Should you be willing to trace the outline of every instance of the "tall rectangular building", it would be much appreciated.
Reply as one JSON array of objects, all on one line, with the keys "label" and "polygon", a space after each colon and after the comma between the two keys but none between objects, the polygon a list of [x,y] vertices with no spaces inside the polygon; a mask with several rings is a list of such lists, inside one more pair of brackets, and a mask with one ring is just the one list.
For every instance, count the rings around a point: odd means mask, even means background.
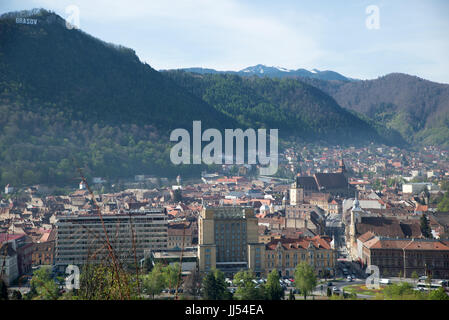
[{"label": "tall rectangular building", "polygon": [[254,213],[254,209],[249,207],[225,207],[210,207],[204,208],[200,215],[198,223],[198,243],[199,241],[198,249],[199,269],[203,272],[216,268],[228,273],[236,272],[242,269],[251,269],[258,273],[263,269],[263,261],[264,257],[261,251],[264,245],[258,241],[258,220]]},{"label": "tall rectangular building", "polygon": [[133,264],[135,260],[140,261],[146,252],[166,250],[168,237],[167,232],[167,213],[165,207],[156,209],[134,210],[125,213],[109,215],[102,215],[104,226],[99,216],[95,214],[71,215],[65,215],[57,217],[56,228],[55,257],[55,264],[59,270],[64,270],[66,266],[70,264],[80,266],[86,263],[99,263],[110,259],[106,240],[105,229],[112,248],[118,260],[124,264]]}]

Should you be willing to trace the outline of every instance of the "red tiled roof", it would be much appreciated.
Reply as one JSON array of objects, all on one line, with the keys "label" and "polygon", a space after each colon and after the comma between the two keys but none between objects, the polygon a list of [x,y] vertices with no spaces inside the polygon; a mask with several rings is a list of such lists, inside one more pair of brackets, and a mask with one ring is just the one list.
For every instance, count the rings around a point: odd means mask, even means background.
[{"label": "red tiled roof", "polygon": [[0,233],[0,242],[2,242],[14,240],[18,239],[26,235],[25,233],[19,234],[14,234]]},{"label": "red tiled roof", "polygon": [[449,245],[443,241],[433,240],[419,240],[413,239],[409,240],[395,239],[383,239],[375,238],[366,242],[365,246],[371,249],[394,249],[417,250],[440,250],[449,251]]},{"label": "red tiled roof", "polygon": [[327,250],[331,249],[330,242],[330,238],[320,236],[316,236],[312,238],[289,239],[287,238],[276,239],[267,244],[266,247],[269,250],[275,250],[279,242],[285,250],[294,249],[308,249],[310,244],[314,246],[317,249],[327,249]]},{"label": "red tiled roof", "polygon": [[359,237],[358,238],[361,242],[365,242],[373,238],[374,236],[375,238],[375,234],[373,232],[369,231],[365,233]]}]

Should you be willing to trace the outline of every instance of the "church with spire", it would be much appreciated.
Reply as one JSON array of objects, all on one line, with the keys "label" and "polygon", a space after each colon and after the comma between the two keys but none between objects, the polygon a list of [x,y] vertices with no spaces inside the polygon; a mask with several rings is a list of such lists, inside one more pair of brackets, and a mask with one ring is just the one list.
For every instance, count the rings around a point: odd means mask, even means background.
[{"label": "church with spire", "polygon": [[310,176],[305,176],[298,172],[290,192],[290,197],[291,201],[300,203],[303,200],[314,193],[328,193],[333,196],[348,197],[352,197],[356,189],[348,183],[348,171],[343,159],[341,157],[337,171],[332,173],[316,173]]},{"label": "church with spire", "polygon": [[358,198],[358,193],[356,191],[355,195],[355,198],[351,209],[350,218],[349,232],[348,233],[349,241],[347,241],[348,247],[348,253],[350,254],[351,258],[355,260],[358,256],[357,247],[357,235],[356,224],[360,223],[363,212],[362,208],[361,210],[360,204]]}]

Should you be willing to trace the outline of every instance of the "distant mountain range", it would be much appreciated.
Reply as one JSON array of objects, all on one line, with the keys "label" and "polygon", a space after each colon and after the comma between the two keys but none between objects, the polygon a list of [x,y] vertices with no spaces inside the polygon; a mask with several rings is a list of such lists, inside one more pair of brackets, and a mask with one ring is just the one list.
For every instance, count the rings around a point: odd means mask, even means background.
[{"label": "distant mountain range", "polygon": [[[321,71],[316,69],[310,70],[302,69],[292,70],[280,67],[271,67],[260,64],[246,68],[239,71],[218,71],[213,69],[201,68],[187,68],[177,69],[189,72],[203,74],[233,74],[245,77],[257,76],[258,77],[283,78],[308,78],[324,80],[354,81],[355,79],[348,78],[334,71]],[[172,70],[160,70],[163,71],[174,71]]]},{"label": "distant mountain range", "polygon": [[[343,108],[352,111],[391,138],[391,133],[395,136],[393,140],[398,141],[397,136],[393,131],[399,132],[403,139],[411,144],[432,145],[440,145],[449,148],[449,85],[432,82],[415,76],[398,73],[392,73],[377,79],[369,80],[359,80],[348,78],[338,73],[331,71],[322,71],[314,70],[310,71],[303,69],[293,70],[277,67],[268,67],[261,64],[238,71],[218,71],[211,69],[194,68],[180,69],[186,72],[200,74],[231,74],[246,77],[294,79],[313,86],[329,94]],[[389,132],[384,131],[391,128]]]}]

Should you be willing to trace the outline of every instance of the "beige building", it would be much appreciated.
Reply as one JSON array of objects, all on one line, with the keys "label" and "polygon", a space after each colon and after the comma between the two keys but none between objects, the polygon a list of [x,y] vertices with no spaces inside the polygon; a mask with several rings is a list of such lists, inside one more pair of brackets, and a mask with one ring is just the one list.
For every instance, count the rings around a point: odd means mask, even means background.
[{"label": "beige building", "polygon": [[325,236],[315,236],[296,239],[287,239],[285,238],[274,240],[267,244],[264,249],[265,261],[265,273],[268,274],[274,269],[280,272],[282,276],[293,277],[297,265],[304,261],[315,268],[316,274],[320,277],[328,277],[334,275],[337,261],[337,254],[336,250],[332,249],[330,238]]},{"label": "beige building", "polygon": [[167,249],[179,249],[192,246],[193,234],[193,228],[190,224],[185,226],[182,222],[177,224],[168,224],[168,238]]},{"label": "beige building", "polygon": [[254,214],[254,209],[250,207],[237,207],[226,206],[222,207],[208,207],[204,208],[199,217],[198,224],[198,248],[199,270],[203,272],[216,268],[228,273],[233,273],[243,269],[251,269],[257,273],[262,272],[264,265],[264,256],[263,254],[264,244],[259,242],[258,235],[258,221]]}]

